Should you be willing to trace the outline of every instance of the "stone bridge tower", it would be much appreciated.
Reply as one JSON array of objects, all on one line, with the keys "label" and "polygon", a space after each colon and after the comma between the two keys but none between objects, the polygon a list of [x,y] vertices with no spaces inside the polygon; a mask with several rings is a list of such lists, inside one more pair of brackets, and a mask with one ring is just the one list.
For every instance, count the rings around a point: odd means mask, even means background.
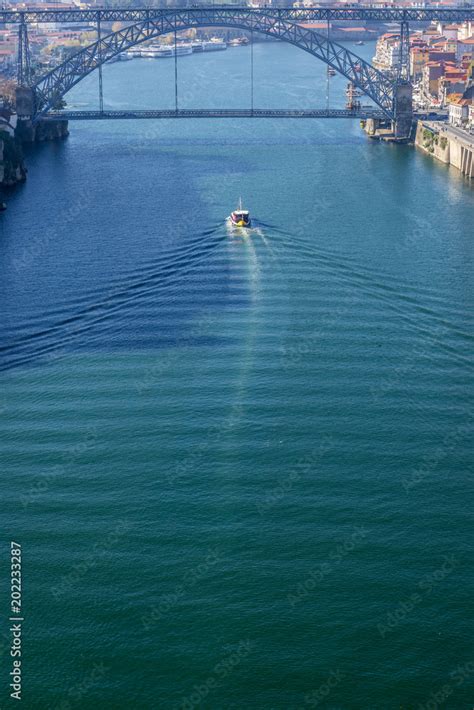
[{"label": "stone bridge tower", "polygon": [[396,84],[394,95],[394,110],[395,118],[393,122],[393,129],[395,137],[399,139],[409,138],[411,133],[413,118],[412,86],[409,81],[401,81]]}]

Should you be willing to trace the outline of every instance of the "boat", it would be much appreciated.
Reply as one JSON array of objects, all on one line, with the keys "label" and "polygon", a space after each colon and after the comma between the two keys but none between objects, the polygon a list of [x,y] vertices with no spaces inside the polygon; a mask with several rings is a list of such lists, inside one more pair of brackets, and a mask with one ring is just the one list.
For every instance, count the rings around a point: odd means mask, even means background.
[{"label": "boat", "polygon": [[186,43],[182,43],[171,47],[173,55],[180,56],[188,55],[193,53],[193,48],[191,43],[187,44]]},{"label": "boat", "polygon": [[229,218],[230,222],[233,226],[242,227],[251,227],[251,221],[249,211],[242,208],[242,201],[240,197],[239,202],[239,206],[236,210],[232,211]]},{"label": "boat", "polygon": [[361,109],[360,97],[363,95],[361,90],[356,87],[351,81],[347,86],[345,94],[347,98],[346,105],[346,109],[353,111]]},{"label": "boat", "polygon": [[171,45],[153,45],[142,51],[141,56],[147,58],[162,58],[188,55],[193,53],[193,48],[191,44],[181,43],[183,44]]},{"label": "boat", "polygon": [[335,69],[331,67],[328,67],[327,71],[327,75],[330,76],[335,76],[336,74],[337,73]]},{"label": "boat", "polygon": [[201,41],[197,40],[195,41],[193,41],[191,45],[192,47],[192,52],[194,53],[198,53],[203,51],[203,44]]},{"label": "boat", "polygon": [[154,58],[163,58],[170,57],[174,56],[174,46],[159,46],[154,49]]},{"label": "boat", "polygon": [[248,38],[244,37],[238,37],[236,38],[230,39],[228,42],[228,46],[233,47],[247,45],[249,42]]},{"label": "boat", "polygon": [[365,44],[364,41],[360,40],[358,41],[356,41],[355,44],[357,46],[363,46]]},{"label": "boat", "polygon": [[223,40],[216,38],[212,38],[211,40],[203,42],[203,51],[210,51],[223,50],[227,49],[227,44]]}]

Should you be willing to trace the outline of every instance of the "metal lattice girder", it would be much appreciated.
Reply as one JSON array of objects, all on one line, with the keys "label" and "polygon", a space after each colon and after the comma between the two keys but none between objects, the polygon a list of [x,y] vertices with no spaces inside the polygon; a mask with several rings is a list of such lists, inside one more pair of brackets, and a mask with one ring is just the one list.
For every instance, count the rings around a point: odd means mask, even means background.
[{"label": "metal lattice girder", "polygon": [[189,118],[357,118],[361,119],[374,118],[384,118],[384,113],[379,109],[366,107],[358,109],[275,109],[206,109],[122,110],[90,111],[60,111],[47,113],[43,118],[54,120],[93,120],[114,119],[118,120],[127,119],[154,119]]},{"label": "metal lattice girder", "polygon": [[408,81],[410,77],[410,43],[409,26],[407,22],[402,22],[400,26],[400,55],[398,76],[400,80]]},{"label": "metal lattice girder", "polygon": [[394,118],[394,82],[367,62],[341,45],[312,30],[284,19],[276,12],[258,11],[246,8],[242,10],[214,8],[204,9],[197,10],[166,11],[160,13],[157,20],[151,12],[145,20],[103,37],[77,53],[37,81],[34,86],[39,115],[44,114],[56,105],[71,88],[102,63],[138,44],[171,32],[201,27],[228,27],[257,32],[288,42],[310,53],[343,75],[379,106],[387,117]]},{"label": "metal lattice girder", "polygon": [[[450,23],[468,21],[474,21],[474,7],[467,5],[457,7],[413,7],[409,8],[393,7],[366,8],[362,7],[312,7],[300,9],[290,8],[273,9],[265,8],[260,11],[268,16],[273,15],[290,21],[301,22],[345,20],[357,22],[361,21],[394,22],[442,21]],[[81,10],[59,9],[20,11],[0,10],[0,24],[18,24],[24,15],[26,23],[49,23],[53,22],[70,23],[97,22],[98,12],[102,22],[120,21],[138,23],[149,17],[156,20],[169,11],[150,8],[110,8],[97,11],[93,9]],[[229,12],[241,12],[247,8],[231,8]],[[187,11],[199,13],[198,7]]]}]

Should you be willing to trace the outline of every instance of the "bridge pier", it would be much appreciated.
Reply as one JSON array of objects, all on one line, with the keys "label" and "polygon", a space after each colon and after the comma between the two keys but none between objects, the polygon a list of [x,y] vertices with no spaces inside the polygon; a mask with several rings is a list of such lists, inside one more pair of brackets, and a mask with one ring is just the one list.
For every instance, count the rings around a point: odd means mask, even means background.
[{"label": "bridge pier", "polygon": [[392,124],[393,132],[396,139],[401,140],[405,140],[410,138],[412,130],[413,122],[412,86],[410,82],[406,81],[401,81],[395,86],[394,97],[394,112],[395,118]]},{"label": "bridge pier", "polygon": [[29,87],[20,85],[16,87],[15,94],[15,101],[16,111],[19,119],[30,119],[35,113],[35,93],[33,89]]},{"label": "bridge pier", "polygon": [[35,93],[32,88],[23,86],[17,86],[16,91],[15,101],[18,120],[16,134],[22,143],[29,143],[53,140],[58,138],[62,138],[68,135],[68,121],[63,119],[51,120],[40,120],[34,123],[32,119],[36,111],[36,106]]}]

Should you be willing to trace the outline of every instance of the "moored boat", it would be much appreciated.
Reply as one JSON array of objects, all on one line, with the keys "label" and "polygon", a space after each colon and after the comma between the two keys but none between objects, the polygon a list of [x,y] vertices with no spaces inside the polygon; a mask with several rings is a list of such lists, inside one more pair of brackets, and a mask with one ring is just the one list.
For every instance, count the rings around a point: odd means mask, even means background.
[{"label": "moored boat", "polygon": [[191,43],[183,43],[179,44],[175,45],[177,46],[172,46],[173,57],[175,53],[178,56],[183,56],[188,55],[193,53],[193,48]]},{"label": "moored boat", "polygon": [[222,40],[218,38],[212,38],[211,40],[203,42],[203,51],[210,51],[223,50],[227,49],[227,44]]}]

